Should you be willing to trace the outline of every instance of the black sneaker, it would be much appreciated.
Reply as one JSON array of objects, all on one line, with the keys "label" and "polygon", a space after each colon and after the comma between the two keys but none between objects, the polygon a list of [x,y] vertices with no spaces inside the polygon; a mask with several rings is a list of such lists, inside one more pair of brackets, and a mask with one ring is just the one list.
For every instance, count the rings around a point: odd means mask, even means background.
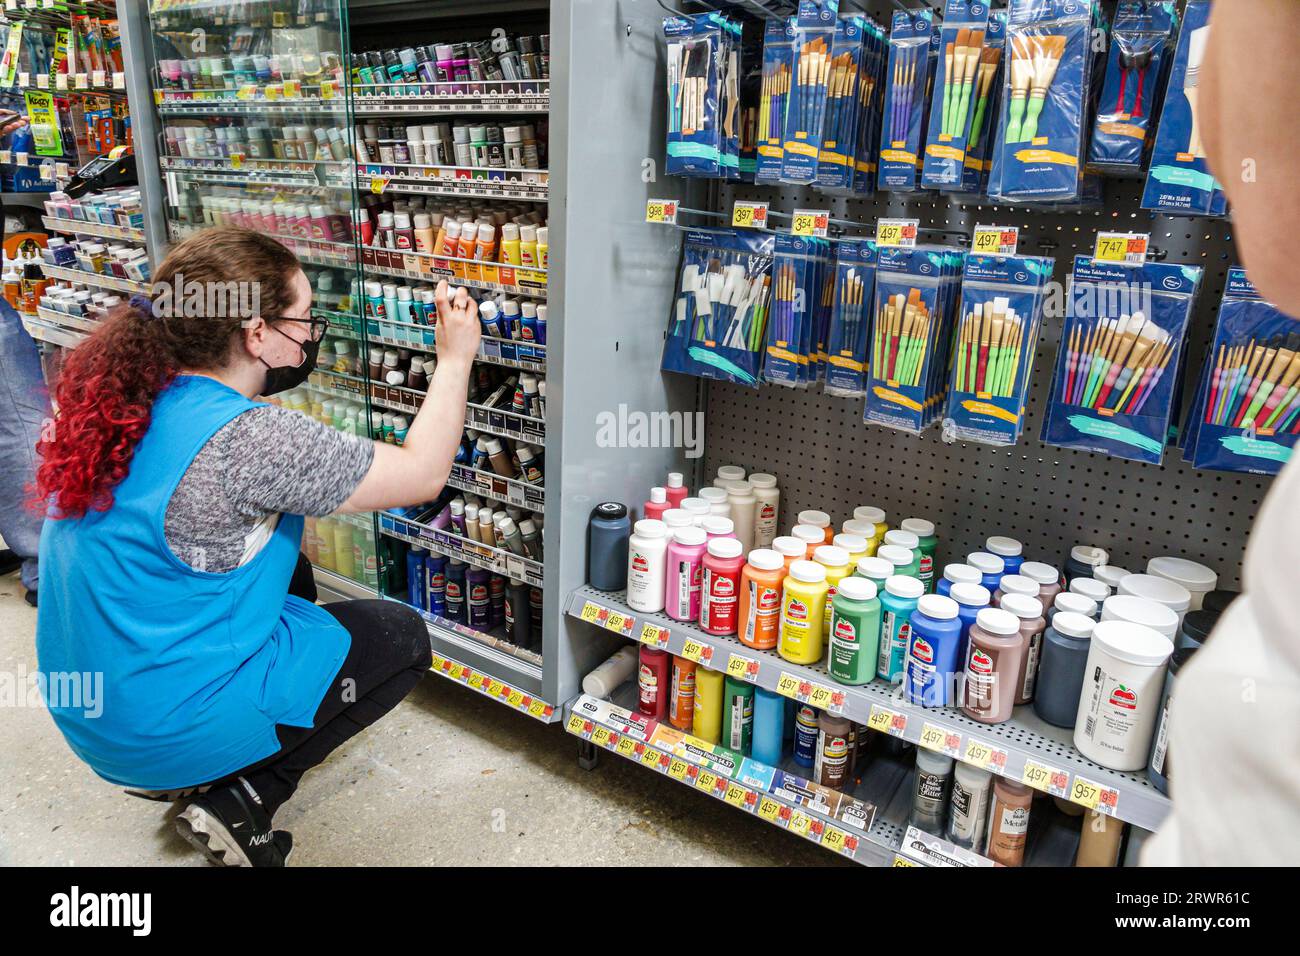
[{"label": "black sneaker", "polygon": [[272,830],[269,817],[254,797],[251,788],[245,789],[241,782],[196,797],[176,818],[176,827],[179,835],[201,852],[214,864],[224,866],[280,867],[285,865],[292,849],[292,836],[286,831]]},{"label": "black sneaker", "polygon": [[0,549],[0,576],[6,575],[19,569],[23,562],[12,550],[7,549]]}]

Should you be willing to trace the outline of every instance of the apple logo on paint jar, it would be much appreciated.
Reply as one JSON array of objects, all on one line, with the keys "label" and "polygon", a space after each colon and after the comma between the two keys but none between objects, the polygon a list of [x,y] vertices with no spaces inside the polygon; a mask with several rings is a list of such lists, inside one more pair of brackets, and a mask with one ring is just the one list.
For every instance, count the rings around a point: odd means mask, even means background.
[{"label": "apple logo on paint jar", "polygon": [[735,593],[734,582],[731,578],[721,575],[716,575],[713,580],[712,590],[715,595],[720,596],[729,596]]},{"label": "apple logo on paint jar", "polygon": [[932,647],[923,637],[917,637],[912,644],[912,657],[922,664],[931,664],[934,660],[934,652]]},{"label": "apple logo on paint jar", "polygon": [[786,613],[787,618],[793,621],[800,622],[806,621],[808,617],[808,609],[806,604],[797,598],[792,598],[787,606]]},{"label": "apple logo on paint jar", "polygon": [[637,554],[633,557],[632,564],[633,570],[644,573],[649,570],[649,563],[645,556],[641,554]]},{"label": "apple logo on paint jar", "polygon": [[767,611],[774,611],[779,607],[781,598],[781,593],[779,589],[772,589],[766,588],[760,590],[758,600],[758,606],[760,610]]},{"label": "apple logo on paint jar", "polygon": [[970,659],[969,666],[970,670],[974,673],[983,676],[990,675],[993,671],[993,662],[990,656],[979,648],[973,648]]},{"label": "apple logo on paint jar", "polygon": [[848,643],[856,643],[856,630],[852,622],[846,619],[840,618],[835,623],[833,636],[838,640]]},{"label": "apple logo on paint jar", "polygon": [[1137,696],[1135,692],[1121,684],[1116,687],[1111,693],[1109,703],[1113,706],[1121,709],[1132,710],[1136,710]]}]

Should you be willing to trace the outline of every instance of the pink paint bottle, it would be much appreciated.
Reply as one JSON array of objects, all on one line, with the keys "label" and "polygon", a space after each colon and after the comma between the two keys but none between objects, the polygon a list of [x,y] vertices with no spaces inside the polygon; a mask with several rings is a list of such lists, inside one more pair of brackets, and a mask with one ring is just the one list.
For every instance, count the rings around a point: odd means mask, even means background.
[{"label": "pink paint bottle", "polygon": [[667,478],[666,489],[666,495],[670,508],[679,508],[683,500],[688,497],[689,491],[684,482],[682,474],[678,473],[670,473]]},{"label": "pink paint bottle", "polygon": [[707,633],[720,636],[737,634],[737,630],[741,573],[745,563],[742,544],[734,538],[716,538],[708,542],[704,559],[699,624]]},{"label": "pink paint bottle", "polygon": [[643,505],[643,517],[662,520],[662,515],[670,506],[667,501],[666,490],[661,487],[651,488],[649,500]]},{"label": "pink paint bottle", "polygon": [[665,581],[665,613],[676,620],[693,622],[698,619],[701,600],[703,561],[706,550],[707,535],[703,528],[693,527],[676,528],[667,549],[667,571]]}]

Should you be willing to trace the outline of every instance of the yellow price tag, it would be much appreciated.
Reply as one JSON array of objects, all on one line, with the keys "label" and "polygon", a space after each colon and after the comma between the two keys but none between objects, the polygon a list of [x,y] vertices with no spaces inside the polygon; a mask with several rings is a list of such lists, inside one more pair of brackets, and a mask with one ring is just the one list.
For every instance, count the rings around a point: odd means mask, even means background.
[{"label": "yellow price tag", "polygon": [[987,767],[992,756],[993,748],[972,738],[968,743],[964,757],[965,761],[983,768]]},{"label": "yellow price tag", "polygon": [[519,690],[512,690],[507,699],[508,704],[513,708],[519,709],[522,703],[524,695]]},{"label": "yellow price tag", "polygon": [[536,699],[529,705],[528,712],[531,716],[537,717],[544,714],[546,706],[545,702]]},{"label": "yellow price tag", "polygon": [[680,656],[707,667],[712,661],[714,650],[712,646],[688,637],[684,643]]},{"label": "yellow price tag", "polygon": [[831,688],[817,684],[813,684],[808,701],[813,706],[822,710],[830,710],[833,701],[834,692]]},{"label": "yellow price tag", "polygon": [[674,758],[670,764],[668,771],[670,776],[679,781],[684,780],[689,768],[689,764],[679,758]]},{"label": "yellow price tag", "polygon": [[791,221],[791,230],[794,235],[808,237],[818,236],[826,237],[829,226],[829,211],[823,210],[794,210]]},{"label": "yellow price tag", "polygon": [[900,867],[917,868],[918,864],[900,855],[896,855],[893,862],[892,866],[897,868]]},{"label": "yellow price tag", "polygon": [[760,801],[758,809],[758,815],[762,818],[770,822],[774,822],[779,818],[781,810],[781,805],[773,799],[765,796]]},{"label": "yellow price tag", "polygon": [[571,716],[566,726],[567,731],[572,734],[582,735],[585,725],[584,718],[576,714]]},{"label": "yellow price tag", "polygon": [[285,99],[296,99],[301,98],[301,85],[299,81],[295,80],[284,80],[283,85],[283,95]]},{"label": "yellow price tag", "polygon": [[789,829],[794,832],[806,837],[811,829],[811,820],[807,815],[797,810],[792,813],[790,818]]},{"label": "yellow price tag", "polygon": [[758,670],[758,661],[738,654],[732,653],[728,658],[726,669],[726,673],[734,678],[751,682],[756,678]]},{"label": "yellow price tag", "polygon": [[586,602],[583,607],[580,613],[581,620],[590,623],[595,623],[601,611],[600,607],[590,602]]},{"label": "yellow price tag", "polygon": [[945,731],[941,728],[926,722],[923,726],[919,744],[924,747],[933,751],[942,752],[946,737]]},{"label": "yellow price tag", "polygon": [[1032,760],[1027,760],[1022,774],[1021,783],[1044,792],[1049,792],[1052,779],[1052,770]]},{"label": "yellow price tag", "polygon": [[619,739],[615,750],[621,755],[628,757],[634,755],[636,742],[632,738],[624,736]]},{"label": "yellow price tag", "polygon": [[155,89],[153,92],[153,96],[155,105],[161,105],[163,102],[163,91],[159,89]]},{"label": "yellow price tag", "polygon": [[1140,265],[1145,262],[1148,250],[1149,236],[1144,234],[1107,232],[1100,232],[1097,236],[1093,259],[1130,265]]},{"label": "yellow price tag", "polygon": [[733,215],[732,226],[738,228],[765,228],[767,224],[769,204],[764,202],[736,201],[733,207]]},{"label": "yellow price tag", "polygon": [[255,100],[257,93],[257,86],[254,84],[244,84],[239,89],[237,93],[237,98],[244,101]]},{"label": "yellow price tag", "polygon": [[380,176],[376,176],[371,179],[370,186],[372,194],[381,195],[385,190],[389,181],[387,177]]},{"label": "yellow price tag", "polygon": [[882,219],[877,222],[876,244],[880,247],[914,247],[916,243],[919,221],[910,219]]},{"label": "yellow price tag", "polygon": [[280,29],[288,27],[288,16],[286,12],[282,11],[273,11],[272,18],[273,27]]},{"label": "yellow price tag", "polygon": [[500,695],[504,685],[494,679],[489,679],[488,686],[488,691],[490,695],[495,697]]},{"label": "yellow price tag", "polygon": [[831,826],[825,826],[821,840],[821,845],[836,852],[843,852],[845,848],[846,835],[843,831]]},{"label": "yellow price tag", "polygon": [[712,772],[705,770],[701,770],[696,779],[696,787],[707,792],[711,792],[714,788],[718,779]]},{"label": "yellow price tag", "polygon": [[234,170],[243,170],[245,155],[241,153],[233,153],[229,156],[231,168]]},{"label": "yellow price tag", "polygon": [[639,639],[641,643],[654,647],[661,647],[667,645],[668,634],[668,630],[648,622],[643,627],[640,633]]},{"label": "yellow price tag", "polygon": [[792,675],[786,672],[782,672],[778,680],[776,688],[777,693],[793,699],[797,699],[799,684],[799,680]]},{"label": "yellow price tag", "polygon": [[641,761],[645,766],[652,767],[659,763],[659,755],[657,751],[647,747],[641,754]]},{"label": "yellow price tag", "polygon": [[884,733],[889,733],[893,721],[894,713],[877,705],[872,705],[867,724],[872,729]]},{"label": "yellow price tag", "polygon": [[612,631],[621,633],[624,629],[625,616],[620,613],[612,610],[605,621],[605,628]]},{"label": "yellow price tag", "polygon": [[724,798],[725,802],[732,806],[740,808],[744,807],[746,799],[746,789],[735,783],[730,783],[728,787]]},{"label": "yellow price tag", "polygon": [[1018,244],[1018,227],[977,226],[973,235],[971,247],[972,252],[979,254],[1008,256],[1015,254]]},{"label": "yellow price tag", "polygon": [[1070,789],[1069,800],[1088,809],[1096,809],[1100,798],[1101,789],[1099,785],[1082,777],[1076,776]]},{"label": "yellow price tag", "polygon": [[593,730],[591,737],[592,741],[602,747],[607,747],[611,735],[609,729],[602,726],[596,726]]},{"label": "yellow price tag", "polygon": [[336,86],[334,82],[330,80],[323,80],[320,85],[320,98],[324,100],[332,99],[336,94]]},{"label": "yellow price tag", "polygon": [[647,201],[646,210],[646,222],[658,224],[677,224],[678,202],[674,200],[652,199]]},{"label": "yellow price tag", "polygon": [[474,689],[477,690],[481,689],[484,679],[484,677],[476,672],[471,672],[468,681],[468,685]]}]

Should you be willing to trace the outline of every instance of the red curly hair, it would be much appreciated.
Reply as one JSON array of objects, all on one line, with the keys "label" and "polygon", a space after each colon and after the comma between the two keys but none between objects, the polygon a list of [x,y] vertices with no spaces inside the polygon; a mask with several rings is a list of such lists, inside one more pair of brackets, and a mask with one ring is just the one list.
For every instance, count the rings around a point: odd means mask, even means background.
[{"label": "red curly hair", "polygon": [[[55,392],[57,412],[54,430],[36,446],[41,459],[36,478],[37,501],[54,518],[80,517],[91,510],[105,511],[113,504],[113,489],[127,476],[136,445],[149,427],[154,399],[182,371],[222,368],[229,360],[242,317],[171,314],[159,317],[128,303],[104,320],[92,335],[68,357]],[[154,277],[155,290],[179,280],[184,283],[256,282],[260,313],[280,316],[292,303],[292,278],[301,267],[292,252],[275,240],[251,230],[225,227],[201,231],[174,246]]]}]

